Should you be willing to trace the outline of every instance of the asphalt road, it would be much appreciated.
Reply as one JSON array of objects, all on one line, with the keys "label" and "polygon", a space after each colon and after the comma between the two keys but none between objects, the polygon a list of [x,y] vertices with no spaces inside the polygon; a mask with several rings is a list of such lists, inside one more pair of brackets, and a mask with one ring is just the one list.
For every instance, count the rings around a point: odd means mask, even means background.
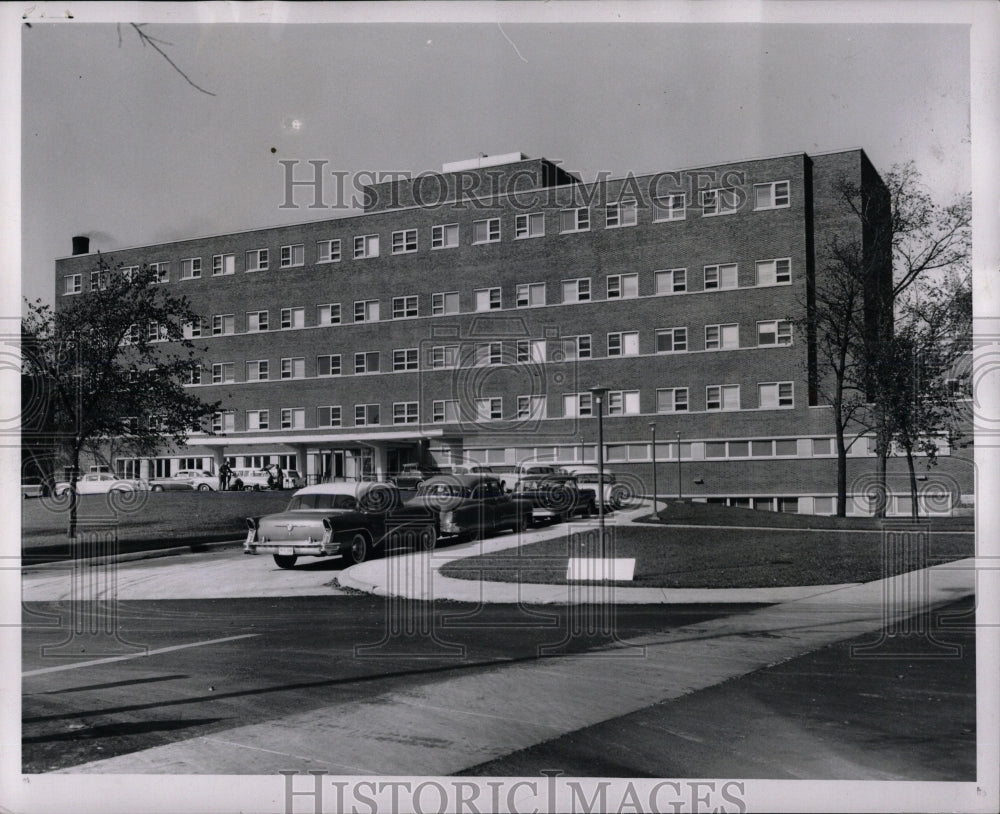
[{"label": "asphalt road", "polygon": [[[26,772],[45,772],[337,704],[376,704],[380,696],[453,676],[472,676],[496,671],[498,667],[543,661],[538,648],[563,643],[569,622],[566,608],[546,608],[543,612],[507,605],[477,606],[438,602],[429,618],[427,603],[400,603],[363,595],[332,594],[328,595],[253,599],[206,599],[88,603],[84,613],[74,616],[72,603],[26,602],[23,639],[23,767]],[[617,610],[615,629],[622,638],[650,634],[735,612],[741,608],[635,606]],[[564,654],[607,645],[606,636],[573,635],[561,649]],[[419,635],[420,625],[431,625],[435,636]],[[144,647],[154,654],[134,658]]]}]

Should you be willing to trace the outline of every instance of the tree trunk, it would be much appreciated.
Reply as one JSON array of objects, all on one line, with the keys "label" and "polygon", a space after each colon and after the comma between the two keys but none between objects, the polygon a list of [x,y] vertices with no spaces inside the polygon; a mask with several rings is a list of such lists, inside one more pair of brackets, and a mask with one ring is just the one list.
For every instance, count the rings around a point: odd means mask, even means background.
[{"label": "tree trunk", "polygon": [[69,483],[69,494],[70,498],[68,528],[67,535],[71,542],[75,540],[77,533],[77,525],[78,503],[77,485],[79,470],[80,450],[78,446],[74,446],[71,463],[71,469]]},{"label": "tree trunk", "polygon": [[906,448],[906,456],[909,475],[909,479],[911,499],[911,518],[915,521],[919,520],[918,492],[913,455],[911,449]]},{"label": "tree trunk", "polygon": [[844,435],[844,427],[841,418],[839,406],[835,405],[835,438],[837,457],[837,494],[836,517],[846,517],[847,483],[847,450]]},{"label": "tree trunk", "polygon": [[887,487],[887,463],[888,451],[884,446],[880,446],[876,451],[876,479],[877,483],[875,499],[876,501],[874,517],[878,518],[885,518],[887,509],[888,496]]}]

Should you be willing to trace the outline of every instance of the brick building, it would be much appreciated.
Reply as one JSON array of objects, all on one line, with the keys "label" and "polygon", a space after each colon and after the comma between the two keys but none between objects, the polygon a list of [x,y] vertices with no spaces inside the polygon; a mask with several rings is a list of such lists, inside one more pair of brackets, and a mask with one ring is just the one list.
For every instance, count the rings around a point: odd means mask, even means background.
[{"label": "brick building", "polygon": [[[653,431],[659,492],[780,510],[832,513],[836,471],[831,410],[819,402],[818,369],[809,318],[811,289],[833,238],[872,249],[874,239],[836,193],[841,179],[859,185],[868,201],[885,200],[883,183],[861,149],[809,156],[802,153],[585,184],[550,161],[510,154],[445,165],[442,172],[368,185],[360,215],[105,252],[115,266],[156,265],[164,285],[178,286],[203,318],[190,332],[208,349],[192,386],[225,404],[212,429],[154,460],[115,460],[120,474],[161,476],[185,466],[215,467],[226,457],[239,467],[278,462],[315,480],[337,477],[383,477],[404,462],[426,458],[442,463],[473,460],[498,466],[531,459],[594,463],[598,422],[591,387],[608,387],[603,419],[607,466],[648,491],[652,486]],[[945,511],[972,491],[971,453],[943,448],[925,509]],[[83,253],[56,261],[57,299],[62,302],[89,287],[93,256]],[[861,493],[875,462],[869,440],[862,437],[850,450],[851,512],[867,511]],[[908,514],[907,491],[901,478],[889,511]],[[892,273],[886,262],[873,275],[873,287]],[[890,462],[890,487],[902,468]]]}]

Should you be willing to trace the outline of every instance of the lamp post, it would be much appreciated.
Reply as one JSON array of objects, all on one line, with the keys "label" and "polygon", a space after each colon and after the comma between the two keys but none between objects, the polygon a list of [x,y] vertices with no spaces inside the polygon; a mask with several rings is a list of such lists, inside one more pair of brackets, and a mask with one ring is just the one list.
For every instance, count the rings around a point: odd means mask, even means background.
[{"label": "lamp post", "polygon": [[682,487],[681,452],[681,436],[679,432],[676,433],[677,447],[677,478],[678,500],[682,499]]},{"label": "lamp post", "polygon": [[603,425],[603,400],[609,388],[603,387],[591,387],[590,391],[592,395],[598,418],[598,444],[597,451],[598,473],[598,496],[600,543],[602,555],[605,541],[604,470]]},{"label": "lamp post", "polygon": [[649,426],[652,436],[652,479],[653,491],[652,502],[654,515],[656,511],[657,495],[658,494],[657,485],[656,456],[656,424],[650,421]]}]

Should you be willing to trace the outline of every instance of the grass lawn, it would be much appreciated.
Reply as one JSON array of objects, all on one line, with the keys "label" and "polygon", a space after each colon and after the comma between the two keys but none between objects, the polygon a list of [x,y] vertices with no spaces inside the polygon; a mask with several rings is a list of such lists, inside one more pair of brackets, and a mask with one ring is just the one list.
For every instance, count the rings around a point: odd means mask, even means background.
[{"label": "grass lawn", "polygon": [[[844,519],[779,514],[696,504],[691,511],[677,504],[661,512],[661,516],[673,511],[672,523],[732,526],[755,524],[754,528],[682,528],[642,526],[617,526],[607,528],[614,535],[610,555],[635,559],[635,579],[622,586],[694,588],[737,588],[835,584],[877,580],[904,570],[895,557],[890,572],[883,572],[883,536],[873,519],[847,518],[850,525],[861,524],[869,531],[808,530],[819,521],[844,522]],[[445,576],[464,579],[532,583],[565,584],[568,557],[599,557],[596,530],[590,534],[558,538],[492,554],[462,559],[445,565],[441,571]],[[974,545],[971,518],[948,518],[932,523],[929,565],[974,556]],[[783,520],[788,530],[765,530],[759,526],[776,525]],[[583,527],[569,525],[567,532],[582,531]],[[947,530],[961,533],[935,533]]]},{"label": "grass lawn", "polygon": [[[84,495],[80,497],[78,524],[81,532],[92,529],[105,533],[108,528],[115,528],[120,551],[138,551],[182,545],[240,539],[246,534],[245,517],[280,511],[286,506],[293,492],[289,490],[273,492],[140,492],[134,504],[129,496],[112,499],[104,495]],[[33,498],[22,501],[22,554],[25,561],[39,562],[67,558],[70,552],[66,534],[68,514],[64,501],[56,498]]]}]

